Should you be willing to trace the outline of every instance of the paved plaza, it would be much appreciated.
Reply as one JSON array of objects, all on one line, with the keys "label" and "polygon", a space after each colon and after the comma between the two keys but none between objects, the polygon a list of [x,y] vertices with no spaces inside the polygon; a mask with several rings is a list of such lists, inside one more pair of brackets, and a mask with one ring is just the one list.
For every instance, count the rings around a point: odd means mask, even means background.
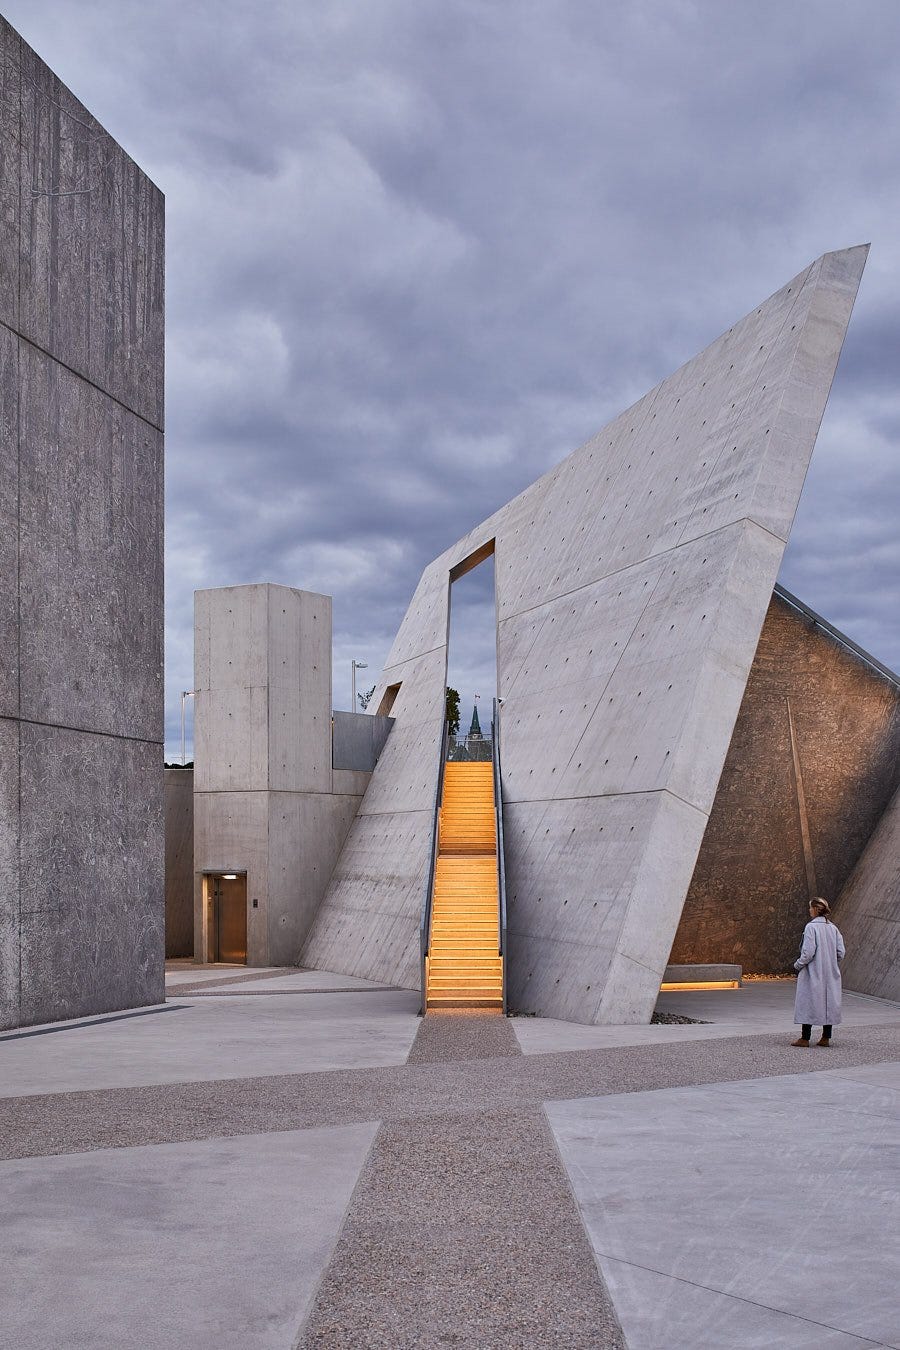
[{"label": "paved plaza", "polygon": [[622,1347],[631,1349],[900,1346],[900,1204],[900,1004],[845,994],[845,1020],[831,1049],[792,1049],[792,981],[754,982],[734,991],[661,994],[658,1011],[702,1020],[642,1027],[591,1027],[535,1018],[472,1013],[417,1016],[417,995],[323,972],[170,965],[167,1003],[161,1007],[0,1035],[0,1171],[7,1230],[0,1300],[2,1349],[291,1350],[295,1347]]}]

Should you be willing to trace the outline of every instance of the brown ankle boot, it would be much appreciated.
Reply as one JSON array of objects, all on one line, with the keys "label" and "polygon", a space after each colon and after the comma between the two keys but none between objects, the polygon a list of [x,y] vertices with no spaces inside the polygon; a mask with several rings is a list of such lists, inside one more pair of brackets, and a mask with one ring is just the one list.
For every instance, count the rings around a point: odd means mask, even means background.
[{"label": "brown ankle boot", "polygon": [[817,1045],[821,1047],[831,1047],[831,1038],[823,1035],[818,1041]]},{"label": "brown ankle boot", "polygon": [[801,1037],[791,1043],[792,1046],[799,1047],[810,1047],[810,1040],[801,1036]]}]

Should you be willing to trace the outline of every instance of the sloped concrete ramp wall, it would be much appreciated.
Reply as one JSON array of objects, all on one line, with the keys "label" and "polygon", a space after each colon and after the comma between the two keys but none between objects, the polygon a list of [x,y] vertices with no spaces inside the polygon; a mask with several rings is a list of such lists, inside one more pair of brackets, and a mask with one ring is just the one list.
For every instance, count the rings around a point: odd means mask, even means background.
[{"label": "sloped concrete ramp wall", "polygon": [[900,790],[897,791],[842,893],[835,910],[835,919],[845,939],[847,954],[843,967],[843,981],[847,989],[877,997],[900,1001]]},{"label": "sloped concrete ramp wall", "polygon": [[868,252],[865,246],[825,255],[426,569],[395,641],[375,699],[399,682],[392,731],[301,957],[302,963],[418,987],[418,936],[443,714],[450,573],[494,541],[509,918],[509,994],[513,1008],[584,1022],[648,1021],[675,933]]}]

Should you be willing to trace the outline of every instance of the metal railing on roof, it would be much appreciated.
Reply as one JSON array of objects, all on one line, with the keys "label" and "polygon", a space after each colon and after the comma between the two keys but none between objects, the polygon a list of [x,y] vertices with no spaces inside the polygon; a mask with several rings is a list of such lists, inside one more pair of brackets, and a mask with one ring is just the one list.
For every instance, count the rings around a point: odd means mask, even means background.
[{"label": "metal railing on roof", "polygon": [[900,687],[900,676],[878,660],[831,624],[797,597],[788,591],[780,584],[776,584],[773,593],[796,611],[810,620],[817,627],[821,629],[833,639],[869,667],[897,687]]}]

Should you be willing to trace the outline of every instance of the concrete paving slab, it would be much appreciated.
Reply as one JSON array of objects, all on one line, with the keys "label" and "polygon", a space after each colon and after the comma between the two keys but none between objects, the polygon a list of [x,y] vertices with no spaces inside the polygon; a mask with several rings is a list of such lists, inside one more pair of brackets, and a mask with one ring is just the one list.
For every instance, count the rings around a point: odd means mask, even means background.
[{"label": "concrete paving slab", "polygon": [[602,1264],[606,1285],[617,1311],[627,1305],[629,1312],[627,1327],[629,1350],[765,1350],[861,1350],[879,1343],[828,1328],[823,1325],[770,1310],[766,1307],[619,1261],[605,1260]]},{"label": "concrete paving slab", "polygon": [[44,1350],[53,1345],[75,1350],[170,1350],[177,1345],[197,1350],[290,1350],[332,1251],[355,1184],[377,1130],[377,1123],[281,1133],[0,1163],[5,1215],[4,1271],[0,1294],[0,1346],[14,1350]]},{"label": "concrete paving slab", "polygon": [[840,1076],[846,1079],[859,1081],[900,1091],[900,1085],[893,1064],[874,1064],[871,1065],[845,1069],[840,1071]]},{"label": "concrete paving slab", "polygon": [[900,1169],[900,1065],[884,1065],[878,1084],[847,1077],[854,1069],[547,1104],[546,1109],[597,1257],[631,1350],[697,1348],[854,1344],[897,1345],[900,1311],[896,1274],[900,1259],[897,1176]]},{"label": "concrete paving slab", "polygon": [[[592,1026],[543,1018],[512,1018],[517,1037],[524,1053],[535,1054],[562,1051],[667,1044],[676,1042],[712,1040],[738,1036],[754,1036],[766,1032],[783,1032],[792,1039],[795,1033],[793,1019],[794,981],[751,982],[740,989],[723,991],[695,991],[660,994],[656,1011],[702,1019],[704,1024],[655,1024],[647,1026]],[[878,1026],[896,1024],[900,1034],[900,1004],[844,992],[843,1027]]]},{"label": "concrete paving slab", "polygon": [[418,994],[397,991],[347,994],[285,994],[269,999],[256,994],[245,997],[184,999],[167,1005],[165,1013],[86,1024],[62,1024],[48,1035],[0,1040],[0,1097],[218,1080],[404,1064],[418,1029]]}]

